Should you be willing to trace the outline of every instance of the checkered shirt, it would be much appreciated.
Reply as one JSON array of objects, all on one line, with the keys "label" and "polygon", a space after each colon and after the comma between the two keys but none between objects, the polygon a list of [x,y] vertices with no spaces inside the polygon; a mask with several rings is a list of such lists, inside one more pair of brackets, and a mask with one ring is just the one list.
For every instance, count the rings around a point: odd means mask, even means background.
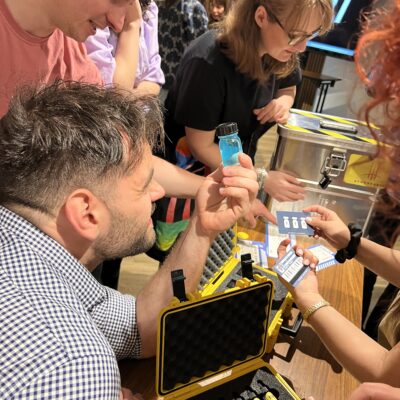
[{"label": "checkered shirt", "polygon": [[116,358],[139,357],[141,348],[136,322],[135,299],[100,285],[82,265],[58,243],[21,217],[0,206],[0,399],[98,399],[110,400],[119,398],[120,379]]}]

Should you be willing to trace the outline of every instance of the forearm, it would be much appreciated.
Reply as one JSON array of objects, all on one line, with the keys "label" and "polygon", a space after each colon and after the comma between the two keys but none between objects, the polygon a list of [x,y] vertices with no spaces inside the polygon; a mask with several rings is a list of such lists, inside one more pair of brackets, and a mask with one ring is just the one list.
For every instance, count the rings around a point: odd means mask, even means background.
[{"label": "forearm", "polygon": [[158,96],[159,93],[161,88],[159,84],[155,82],[149,81],[143,81],[139,83],[139,85],[134,89],[134,93],[138,95],[151,95]]},{"label": "forearm", "polygon": [[[326,347],[339,363],[355,377],[362,382],[369,381],[379,381],[389,383],[392,378],[389,371],[386,370],[386,360],[388,351],[370,338],[338,312],[331,306],[325,307],[319,309],[309,317],[308,321],[316,332]],[[306,300],[300,300],[296,301],[302,311],[303,311],[311,305],[317,303],[321,298],[318,294],[313,297]]]},{"label": "forearm", "polygon": [[168,162],[158,157],[154,157],[154,176],[156,181],[163,187],[166,192],[166,196],[182,198],[193,198],[195,197],[200,186],[205,178],[201,176],[191,173]]},{"label": "forearm", "polygon": [[154,355],[156,347],[157,331],[157,323],[160,310],[168,305],[172,298],[173,294],[171,278],[171,270],[182,269],[185,277],[185,285],[187,293],[195,291],[201,276],[210,245],[214,238],[214,234],[202,232],[197,221],[197,217],[194,215],[191,220],[188,228],[181,236],[163,265],[153,277],[148,285],[142,290],[137,299],[137,318],[139,330],[142,341],[142,357],[149,357]]},{"label": "forearm", "polygon": [[194,157],[205,165],[207,165],[212,171],[218,168],[222,161],[218,145],[215,143],[210,144],[210,145],[198,148],[190,148],[192,153]]},{"label": "forearm", "polygon": [[113,79],[113,83],[118,86],[127,90],[132,90],[135,80],[138,61],[139,53],[139,47],[140,25],[139,23],[132,23],[121,32],[119,36],[115,57],[116,65]]},{"label": "forearm", "polygon": [[293,105],[296,93],[296,86],[292,86],[287,88],[279,89],[276,93],[276,94],[275,98],[281,102],[290,109]]},{"label": "forearm", "polygon": [[363,265],[396,286],[400,288],[400,251],[389,248],[378,244],[366,239],[362,238],[359,247],[358,247],[356,259]]}]

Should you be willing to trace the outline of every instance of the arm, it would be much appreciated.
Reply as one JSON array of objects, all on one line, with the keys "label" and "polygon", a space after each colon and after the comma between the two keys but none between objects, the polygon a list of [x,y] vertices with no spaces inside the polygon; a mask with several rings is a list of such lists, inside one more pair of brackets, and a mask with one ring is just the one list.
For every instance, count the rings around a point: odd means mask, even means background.
[{"label": "arm", "polygon": [[134,90],[135,93],[139,95],[151,95],[158,96],[159,93],[161,88],[159,84],[155,82],[144,80],[143,82],[142,80]]},{"label": "arm", "polygon": [[[326,347],[339,363],[355,377],[362,382],[368,381],[379,382],[395,385],[400,381],[400,343],[389,351],[369,337],[349,321],[331,306],[326,306],[316,310],[308,319],[308,323],[312,326]],[[315,268],[312,269],[295,289],[286,282],[284,283],[293,295],[295,303],[303,314],[310,307],[323,299],[318,290],[318,283]],[[290,241],[287,240],[281,243],[278,251],[280,258],[285,254],[285,248]],[[303,256],[303,250],[298,247],[295,251],[299,256]]]},{"label": "arm", "polygon": [[133,3],[127,6],[127,12],[123,29],[119,35],[115,55],[115,61],[116,65],[113,80],[114,85],[118,86],[127,90],[133,90],[135,80],[139,54],[139,40],[142,16],[139,0],[134,0]]},{"label": "arm", "polygon": [[153,0],[149,5],[146,11],[145,17],[142,22],[142,29],[140,34],[139,55],[139,70],[135,85],[135,92],[139,94],[148,94],[157,96],[159,94],[161,86],[165,83],[165,80],[163,72],[161,68],[161,58],[159,54],[158,33],[158,8]]},{"label": "arm", "polygon": [[195,198],[196,195],[200,186],[203,182],[205,178],[201,176],[191,173],[168,162],[158,157],[154,156],[154,173],[155,179],[164,189],[167,195],[165,196],[183,198]]},{"label": "arm", "polygon": [[148,357],[154,355],[156,347],[157,321],[160,310],[169,303],[173,295],[170,274],[172,270],[179,268],[184,269],[186,292],[193,292],[197,287],[211,243],[217,233],[227,229],[231,226],[242,216],[249,211],[252,202],[255,198],[258,187],[250,158],[242,153],[240,157],[241,166],[237,166],[225,168],[220,168],[205,179],[196,197],[196,209],[188,228],[181,236],[163,265],[141,292],[138,296],[136,305],[138,326],[142,342],[142,357]]},{"label": "arm", "polygon": [[[388,248],[373,242],[367,239],[362,238],[357,252],[356,259],[361,263],[377,274],[390,282],[400,288],[400,251]],[[342,220],[338,217],[336,213],[321,206],[310,206],[303,211],[317,213],[320,215],[307,220],[307,223],[315,229],[317,235],[324,238],[336,249],[346,248],[350,239],[350,234],[348,229]]]},{"label": "arm", "polygon": [[205,131],[193,128],[185,127],[186,137],[187,143],[193,156],[198,160],[209,167],[211,170],[215,170],[221,163],[221,158],[218,146],[215,142],[214,144],[215,130],[209,131]]},{"label": "arm", "polygon": [[296,93],[296,86],[291,86],[284,88],[278,89],[275,99],[274,99],[264,107],[254,110],[254,114],[256,115],[257,119],[261,124],[265,124],[267,122],[276,122],[284,124],[287,122],[289,115],[289,109],[293,106],[294,100]]},{"label": "arm", "polygon": [[363,383],[353,392],[349,399],[350,400],[395,400],[400,399],[400,388],[390,386],[385,384],[377,383]]}]

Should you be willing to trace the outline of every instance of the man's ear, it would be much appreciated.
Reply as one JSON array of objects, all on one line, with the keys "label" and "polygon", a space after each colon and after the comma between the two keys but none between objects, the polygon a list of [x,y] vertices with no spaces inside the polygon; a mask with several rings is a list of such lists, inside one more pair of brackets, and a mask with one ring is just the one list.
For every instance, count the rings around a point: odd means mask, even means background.
[{"label": "man's ear", "polygon": [[65,218],[67,219],[70,225],[76,232],[80,236],[90,241],[94,241],[100,233],[101,226],[107,223],[108,217],[106,213],[107,209],[103,202],[89,190],[85,189],[77,189],[69,195],[64,205]]},{"label": "man's ear", "polygon": [[267,20],[267,12],[264,6],[260,5],[261,6],[258,6],[255,12],[254,19],[255,17],[255,21],[260,29]]}]

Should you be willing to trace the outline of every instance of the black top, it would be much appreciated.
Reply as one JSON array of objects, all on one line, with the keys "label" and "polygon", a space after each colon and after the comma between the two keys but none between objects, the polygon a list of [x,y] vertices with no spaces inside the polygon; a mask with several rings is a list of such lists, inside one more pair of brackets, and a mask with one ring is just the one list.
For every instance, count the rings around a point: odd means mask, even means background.
[{"label": "black top", "polygon": [[286,78],[278,81],[274,75],[264,84],[237,71],[234,64],[221,51],[221,46],[216,39],[216,31],[212,30],[205,33],[193,42],[184,55],[178,69],[175,82],[168,95],[165,103],[166,109],[165,131],[172,142],[166,141],[166,146],[174,148],[179,138],[185,135],[185,126],[195,129],[210,131],[215,129],[222,122],[237,122],[239,131],[239,135],[243,143],[244,152],[249,153],[250,139],[254,142],[270,127],[271,123],[260,125],[252,111],[256,108],[261,108],[272,100],[277,89],[297,85],[301,79],[300,70],[296,71]]}]

